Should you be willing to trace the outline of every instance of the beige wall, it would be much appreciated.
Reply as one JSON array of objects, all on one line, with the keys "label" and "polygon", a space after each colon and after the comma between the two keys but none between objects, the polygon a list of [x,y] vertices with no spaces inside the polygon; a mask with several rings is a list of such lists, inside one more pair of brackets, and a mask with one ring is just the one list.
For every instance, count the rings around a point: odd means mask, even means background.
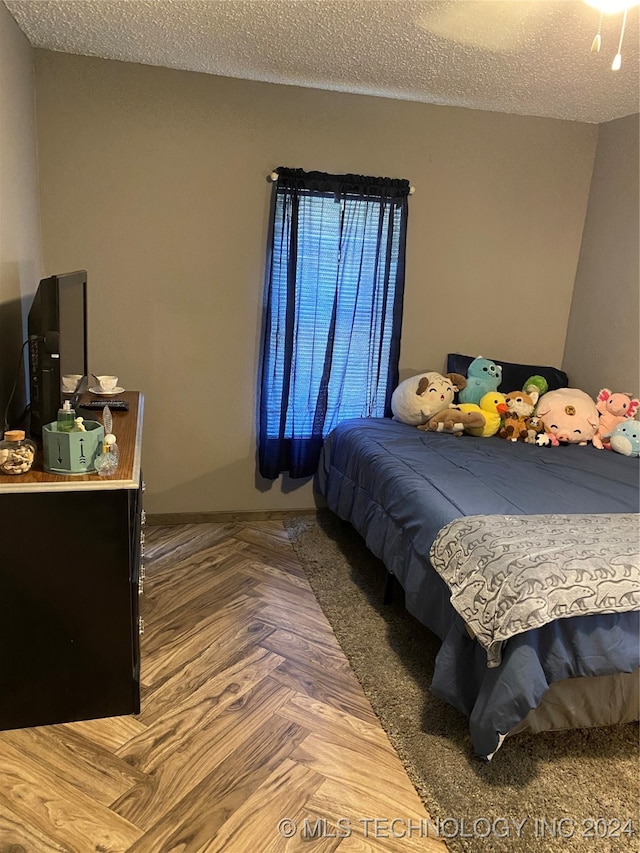
[{"label": "beige wall", "polygon": [[595,126],[279,86],[36,50],[38,120],[46,274],[81,267],[89,270],[90,362],[92,371],[117,373],[128,388],[142,389],[147,397],[144,457],[148,510],[155,513],[298,508],[313,506],[311,484],[282,479],[270,485],[255,478],[255,392],[270,185],[265,177],[277,165],[408,178],[417,190],[410,200],[406,293],[401,362],[403,374],[443,367],[447,351],[456,350],[508,359],[560,364],[597,139]]},{"label": "beige wall", "polygon": [[[0,433],[3,427],[2,417],[14,381],[21,345],[26,336],[26,316],[42,270],[36,152],[33,50],[4,5],[0,2]],[[24,381],[21,377],[9,418],[11,426],[16,426],[15,417],[25,407]]]},{"label": "beige wall", "polygon": [[639,259],[640,223],[639,182],[639,118],[638,114],[600,125],[595,164],[568,328],[563,365],[570,377],[571,383],[595,396],[602,387],[637,395],[640,390],[639,352],[640,348],[639,307],[640,273]]}]

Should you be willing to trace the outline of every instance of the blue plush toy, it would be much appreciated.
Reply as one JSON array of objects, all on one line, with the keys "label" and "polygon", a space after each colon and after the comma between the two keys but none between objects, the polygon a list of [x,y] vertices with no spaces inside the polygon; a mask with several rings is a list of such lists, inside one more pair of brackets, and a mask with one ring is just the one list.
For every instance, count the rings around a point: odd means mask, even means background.
[{"label": "blue plush toy", "polygon": [[479,356],[470,363],[467,373],[467,385],[459,393],[458,397],[460,403],[472,403],[479,404],[481,398],[487,393],[496,391],[502,380],[502,367],[489,360]]},{"label": "blue plush toy", "polygon": [[640,456],[640,422],[629,418],[616,425],[611,433],[610,440],[611,449],[626,456],[636,457]]}]

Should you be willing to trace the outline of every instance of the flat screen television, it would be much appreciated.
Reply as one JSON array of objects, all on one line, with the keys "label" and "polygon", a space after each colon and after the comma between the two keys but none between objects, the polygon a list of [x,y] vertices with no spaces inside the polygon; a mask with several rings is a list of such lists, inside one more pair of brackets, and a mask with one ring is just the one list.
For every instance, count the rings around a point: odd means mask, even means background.
[{"label": "flat screen television", "polygon": [[28,315],[30,420],[30,431],[33,436],[41,437],[43,426],[56,420],[58,410],[62,403],[61,376],[71,374],[88,376],[87,324],[87,273],[83,270],[72,272],[41,279]]}]

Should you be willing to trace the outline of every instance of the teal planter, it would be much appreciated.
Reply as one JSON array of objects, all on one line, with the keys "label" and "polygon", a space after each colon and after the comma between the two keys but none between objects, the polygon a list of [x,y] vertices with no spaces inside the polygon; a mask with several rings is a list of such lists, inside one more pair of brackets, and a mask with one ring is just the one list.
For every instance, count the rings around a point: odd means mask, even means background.
[{"label": "teal planter", "polygon": [[44,425],[42,430],[43,446],[43,466],[45,471],[52,473],[65,475],[90,473],[95,471],[95,459],[100,454],[104,437],[104,426],[96,421],[84,420],[85,432],[58,432],[56,422]]}]

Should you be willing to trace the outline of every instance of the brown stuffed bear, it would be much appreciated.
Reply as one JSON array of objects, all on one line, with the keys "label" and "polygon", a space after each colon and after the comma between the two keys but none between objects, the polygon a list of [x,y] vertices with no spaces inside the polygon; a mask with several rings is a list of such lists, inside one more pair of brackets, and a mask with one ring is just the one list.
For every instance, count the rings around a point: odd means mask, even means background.
[{"label": "brown stuffed bear", "polygon": [[535,415],[530,417],[526,418],[525,422],[527,430],[527,437],[524,438],[525,443],[536,444],[536,435],[546,432],[546,427],[543,420]]},{"label": "brown stuffed bear", "polygon": [[498,433],[499,437],[514,442],[520,440],[525,441],[528,435],[527,418],[520,416],[521,417],[508,413],[505,417],[505,421]]},{"label": "brown stuffed bear", "polygon": [[450,433],[456,436],[461,436],[466,428],[482,428],[485,424],[485,419],[481,412],[475,411],[464,412],[457,408],[451,407],[434,415],[426,424],[419,425],[417,429],[439,432]]}]

